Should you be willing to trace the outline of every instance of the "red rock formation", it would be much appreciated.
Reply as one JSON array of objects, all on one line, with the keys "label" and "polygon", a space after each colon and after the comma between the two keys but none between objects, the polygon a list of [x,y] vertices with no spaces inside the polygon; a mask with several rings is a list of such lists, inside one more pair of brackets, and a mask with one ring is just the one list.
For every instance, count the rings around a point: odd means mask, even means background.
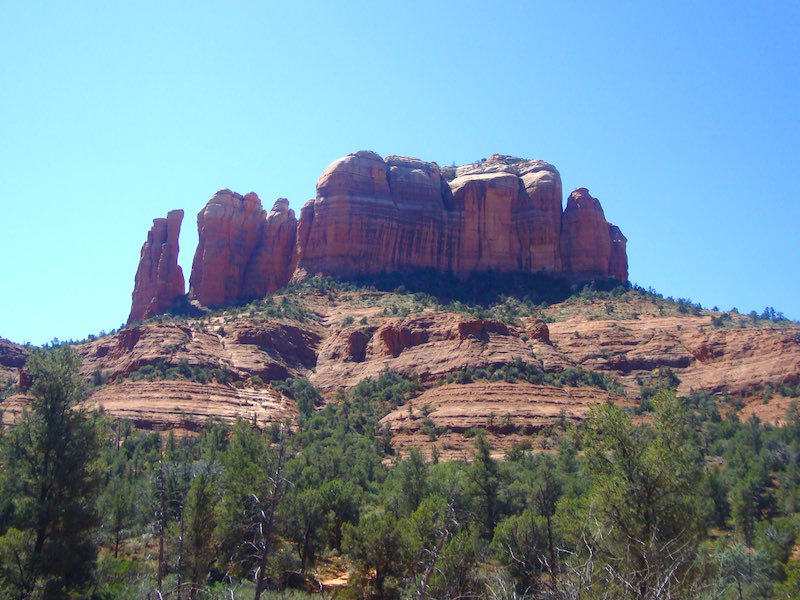
[{"label": "red rock formation", "polygon": [[561,253],[563,269],[567,274],[579,277],[608,276],[611,259],[611,237],[610,230],[599,201],[590,195],[586,188],[579,188],[571,193],[562,218],[561,237]]},{"label": "red rock formation", "polygon": [[304,207],[298,246],[298,269],[301,274],[326,273],[336,275],[356,275],[427,268],[467,275],[480,270],[542,272],[589,277],[616,277],[627,280],[627,261],[623,236],[616,227],[611,231],[598,202],[581,189],[574,193],[562,220],[560,175],[555,167],[541,161],[529,161],[496,155],[477,164],[441,170],[436,164],[403,157],[388,157],[385,161],[373,152],[360,152],[335,161],[319,179],[315,203]]},{"label": "red rock formation", "polygon": [[[437,165],[400,157],[390,157],[385,161],[373,152],[359,152],[335,161],[322,175],[317,183],[317,197],[312,206],[304,207],[302,212],[298,268],[303,273],[314,274],[353,275],[404,270],[415,266],[419,268],[438,268],[443,253],[437,244],[441,241],[443,226],[442,178]],[[392,186],[400,192],[393,194]]]},{"label": "red rock formation", "polygon": [[277,200],[272,210],[267,214],[255,192],[242,196],[228,190],[220,190],[198,215],[198,246],[194,259],[190,281],[190,296],[207,307],[217,307],[264,296],[288,283],[296,245],[297,223],[293,210],[289,209],[288,200],[282,198]]},{"label": "red rock formation", "polygon": [[550,343],[550,338],[549,329],[545,321],[541,319],[533,319],[529,318],[524,321],[524,330],[530,339],[537,340],[547,343]]},{"label": "red rock formation", "polygon": [[531,161],[531,164],[523,169],[520,174],[527,193],[533,204],[531,215],[536,224],[529,241],[532,258],[531,271],[538,267],[547,272],[560,272],[562,268],[560,249],[560,235],[562,208],[562,186],[559,172],[551,165],[542,161]]},{"label": "red rock formation", "polygon": [[627,239],[616,225],[609,224],[609,232],[611,240],[611,252],[608,271],[610,276],[619,280],[624,281],[628,281],[628,266],[626,245]]},{"label": "red rock formation", "polygon": [[515,235],[515,215],[523,205],[530,204],[529,199],[521,197],[521,188],[519,179],[516,175],[508,173],[486,173],[458,177],[450,183],[458,216],[457,251],[451,260],[452,270],[458,274],[490,270],[506,271],[526,270],[530,263],[529,248],[523,249],[519,235]]},{"label": "red rock formation", "polygon": [[562,187],[559,172],[548,163],[498,155],[468,166],[446,168],[414,158],[391,156],[384,159],[373,152],[361,151],[334,161],[318,180],[316,199],[303,206],[299,222],[285,199],[279,199],[268,215],[254,193],[242,196],[226,189],[218,192],[198,215],[199,240],[190,278],[190,297],[211,308],[258,298],[307,275],[354,276],[428,269],[464,276],[481,271],[544,273],[582,278],[613,277],[627,281],[626,240],[618,228],[607,223],[599,203],[582,188],[573,192],[562,217],[561,206]]},{"label": "red rock formation", "polygon": [[[775,397],[768,405],[763,404],[763,389],[800,381],[800,328],[795,324],[754,323],[746,316],[733,314],[727,326],[715,328],[712,319],[720,313],[685,314],[657,299],[633,293],[609,300],[575,299],[541,309],[545,321],[529,316],[511,324],[443,310],[418,309],[404,317],[387,314],[386,306],[412,300],[389,292],[347,292],[327,294],[306,293],[294,297],[313,318],[297,321],[235,311],[206,320],[178,324],[148,323],[75,346],[82,357],[81,373],[86,379],[108,381],[111,385],[94,389],[93,402],[104,405],[112,415],[129,417],[142,427],[199,428],[208,416],[251,418],[257,412],[259,421],[279,420],[287,415],[272,403],[272,392],[259,381],[307,376],[328,398],[386,370],[417,377],[430,390],[449,390],[412,400],[413,415],[403,408],[403,422],[391,427],[401,448],[404,432],[423,442],[422,419],[428,415],[440,427],[467,428],[478,425],[505,437],[507,425],[521,433],[561,418],[562,407],[567,419],[578,419],[592,401],[605,401],[610,395],[590,388],[533,390],[525,382],[477,382],[464,387],[435,386],[464,370],[478,370],[521,362],[552,372],[578,368],[610,375],[625,389],[629,402],[636,402],[642,387],[661,368],[670,367],[681,381],[678,392],[684,396],[693,390],[753,396],[751,409],[773,421],[781,419],[791,399]],[[31,384],[22,365],[28,351],[0,339],[0,383],[18,376],[23,390]],[[203,385],[182,379],[126,383],[133,373],[149,366],[164,365],[169,372],[184,378],[185,367],[214,376],[218,384]],[[18,394],[2,403],[7,424],[30,399]],[[436,414],[422,415],[422,409],[429,402]],[[223,379],[235,381],[241,388],[219,385]],[[460,435],[446,443],[470,443]]]},{"label": "red rock formation", "polygon": [[139,264],[135,278],[135,284],[132,296],[132,306],[128,323],[149,318],[166,310],[185,294],[185,283],[182,270],[177,261],[179,249],[178,239],[181,225],[184,214],[184,210],[174,210],[169,212],[166,218],[156,218],[141,251]]},{"label": "red rock formation", "polygon": [[207,307],[217,307],[242,301],[245,285],[245,276],[249,264],[262,238],[266,214],[257,195],[253,193],[242,196],[225,188],[217,192],[198,215],[198,246],[194,257],[190,282],[190,296]]},{"label": "red rock formation", "polygon": [[0,368],[14,369],[21,368],[26,361],[30,353],[29,349],[25,347],[0,337]]},{"label": "red rock formation", "polygon": [[241,295],[245,298],[260,298],[286,285],[291,277],[291,271],[296,244],[297,230],[297,222],[294,211],[289,208],[288,199],[281,198],[276,201],[263,226],[260,241],[251,258],[244,279]]},{"label": "red rock formation", "polygon": [[606,403],[631,407],[632,403],[620,395],[592,388],[556,387],[519,382],[515,383],[482,381],[468,384],[451,383],[431,388],[383,418],[380,423],[391,431],[395,448],[402,454],[413,448],[430,451],[431,439],[424,429],[425,424],[432,422],[442,433],[436,444],[446,449],[444,459],[451,460],[469,456],[473,451],[470,439],[462,434],[475,427],[484,431],[493,447],[508,448],[525,439],[530,443],[532,432],[564,422],[577,423],[587,418],[593,406]]}]

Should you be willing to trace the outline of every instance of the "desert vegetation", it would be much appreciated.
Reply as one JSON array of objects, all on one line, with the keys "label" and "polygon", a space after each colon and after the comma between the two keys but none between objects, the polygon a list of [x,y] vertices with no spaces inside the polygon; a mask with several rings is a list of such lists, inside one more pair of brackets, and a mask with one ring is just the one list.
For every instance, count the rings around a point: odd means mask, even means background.
[{"label": "desert vegetation", "polygon": [[[65,346],[38,351],[29,362],[34,403],[0,442],[0,584],[4,598],[240,598],[299,597],[314,593],[347,597],[402,598],[793,598],[800,592],[800,569],[796,552],[799,530],[800,409],[793,403],[780,428],[753,419],[742,423],[733,411],[720,413],[716,399],[701,393],[678,398],[668,373],[646,383],[653,389],[639,416],[614,405],[596,405],[584,426],[567,428],[549,453],[531,452],[531,444],[518,444],[499,461],[480,432],[475,432],[470,460],[443,462],[414,450],[397,456],[379,419],[420,392],[420,383],[391,373],[365,380],[324,407],[319,392],[305,379],[275,383],[301,407],[298,420],[260,430],[245,420],[234,425],[211,422],[195,438],[137,431],[128,423],[75,409],[84,389],[73,350]],[[486,376],[534,379],[539,375],[521,364]]]}]

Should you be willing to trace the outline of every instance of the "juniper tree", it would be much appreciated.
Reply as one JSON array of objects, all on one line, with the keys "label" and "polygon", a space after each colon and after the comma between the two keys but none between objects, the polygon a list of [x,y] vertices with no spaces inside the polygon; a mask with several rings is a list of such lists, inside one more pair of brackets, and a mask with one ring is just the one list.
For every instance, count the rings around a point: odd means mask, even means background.
[{"label": "juniper tree", "polygon": [[25,368],[34,380],[29,391],[34,399],[2,442],[3,466],[6,472],[2,495],[11,499],[12,512],[0,539],[0,580],[7,597],[28,598],[34,595],[46,598],[66,597],[68,591],[82,588],[90,582],[97,553],[92,533],[97,524],[95,504],[98,487],[96,463],[99,452],[98,428],[94,419],[77,406],[83,397],[84,383],[79,374],[80,356],[67,345],[41,350],[31,356]]}]

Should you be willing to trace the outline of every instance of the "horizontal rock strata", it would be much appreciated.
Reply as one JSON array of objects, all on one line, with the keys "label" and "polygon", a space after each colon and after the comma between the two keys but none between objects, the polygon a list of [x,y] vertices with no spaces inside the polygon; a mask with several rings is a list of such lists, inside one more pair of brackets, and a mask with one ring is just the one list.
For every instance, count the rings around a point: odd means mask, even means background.
[{"label": "horizontal rock strata", "polygon": [[166,218],[155,219],[141,250],[139,264],[135,278],[135,284],[132,296],[132,305],[128,322],[146,319],[156,315],[171,307],[176,301],[185,294],[185,283],[182,268],[178,265],[179,243],[179,234],[184,214],[183,210],[174,210],[169,212]]},{"label": "horizontal rock strata", "polygon": [[[222,307],[261,297],[307,275],[357,276],[428,269],[463,276],[485,271],[553,274],[577,279],[612,278],[627,281],[626,239],[617,227],[607,222],[599,202],[583,187],[572,193],[562,214],[562,186],[559,171],[547,162],[497,155],[472,165],[442,169],[436,164],[398,155],[383,158],[373,152],[361,151],[334,161],[318,179],[316,197],[302,208],[299,221],[285,199],[279,199],[268,213],[255,193],[241,195],[226,189],[216,193],[197,217],[199,239],[190,277],[189,298],[207,307]],[[131,321],[157,314],[184,293],[182,276],[177,265],[177,237],[174,210],[167,221],[157,219],[143,249],[133,297]]]},{"label": "horizontal rock strata", "polygon": [[474,452],[474,445],[469,432],[478,429],[486,432],[495,447],[506,448],[525,439],[530,442],[530,434],[548,427],[564,427],[587,418],[593,405],[609,402],[619,405],[631,404],[623,396],[592,388],[557,387],[524,383],[488,382],[476,382],[468,384],[446,384],[429,390],[383,418],[381,423],[392,432],[396,448],[402,453],[414,447],[429,451],[434,444],[448,458],[471,457]]},{"label": "horizontal rock strata", "polygon": [[241,419],[258,423],[261,427],[274,423],[280,423],[297,418],[296,404],[270,388],[255,389],[247,388],[242,389],[215,384],[201,384],[183,381],[161,381],[155,382],[137,381],[106,386],[93,395],[86,405],[90,408],[103,408],[110,416],[131,420],[137,428],[153,430],[175,429],[181,431],[197,431],[209,419],[217,419],[231,423]]},{"label": "horizontal rock strata", "polygon": [[[178,324],[145,323],[74,347],[82,355],[82,376],[100,386],[92,389],[111,414],[130,417],[143,427],[199,428],[208,416],[251,418],[254,412],[267,423],[276,409],[262,413],[252,407],[275,396],[269,382],[288,377],[306,377],[330,400],[367,377],[377,377],[386,369],[417,378],[428,390],[397,415],[417,416],[392,431],[399,446],[408,447],[428,439],[419,413],[427,402],[434,410],[430,416],[438,426],[452,429],[447,445],[470,452],[472,442],[461,430],[473,426],[489,429],[490,435],[503,437],[501,447],[529,437],[528,430],[558,425],[563,410],[566,420],[581,418],[593,401],[617,396],[594,388],[535,386],[524,381],[486,382],[495,367],[509,365],[502,375],[513,375],[517,361],[554,373],[569,369],[606,373],[625,390],[628,402],[637,402],[641,387],[668,367],[680,381],[679,394],[701,391],[743,397],[753,414],[779,421],[792,399],[778,396],[782,384],[800,382],[800,327],[794,324],[751,326],[749,318],[735,315],[729,327],[713,326],[712,313],[684,314],[665,305],[636,300],[571,300],[541,310],[553,323],[526,316],[510,323],[429,307],[401,317],[386,309],[404,300],[395,293],[353,292],[332,295],[309,292],[294,297],[304,310],[303,321],[237,311]],[[28,349],[0,340],[0,372],[9,380],[21,381]],[[28,400],[19,393],[1,404],[8,422]],[[765,386],[772,387],[774,399],[767,404],[762,401]],[[473,383],[460,385],[454,382],[472,379]],[[197,390],[211,385],[207,394]]]}]

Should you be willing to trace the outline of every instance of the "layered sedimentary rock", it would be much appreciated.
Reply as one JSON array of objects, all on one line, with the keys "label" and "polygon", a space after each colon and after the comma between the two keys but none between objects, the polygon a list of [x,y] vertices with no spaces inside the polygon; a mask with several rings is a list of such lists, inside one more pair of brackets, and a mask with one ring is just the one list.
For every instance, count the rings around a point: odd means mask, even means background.
[{"label": "layered sedimentary rock", "polygon": [[[301,237],[298,265],[301,274],[322,273],[347,276],[427,268],[463,275],[486,270],[560,273],[561,269],[559,238],[561,210],[561,179],[555,167],[541,161],[524,161],[497,156],[478,164],[442,171],[436,164],[405,157],[390,156],[384,159],[372,152],[359,152],[335,161],[317,182],[317,199],[302,212],[301,228],[308,219],[307,229]],[[608,264],[597,275],[607,275]]]},{"label": "layered sedimentary rock", "polygon": [[[251,419],[254,414],[259,423],[283,421],[293,405],[270,388],[270,381],[305,376],[329,398],[387,370],[418,379],[427,391],[391,417],[395,448],[431,444],[423,422],[428,416],[440,430],[453,429],[435,443],[470,451],[471,440],[456,432],[475,426],[486,428],[495,447],[508,447],[543,426],[580,418],[592,402],[618,401],[616,394],[594,388],[571,388],[586,378],[564,379],[565,388],[535,388],[523,381],[486,381],[486,376],[499,367],[512,376],[522,362],[551,374],[576,369],[608,375],[627,393],[627,402],[637,403],[643,388],[668,368],[680,379],[678,394],[702,391],[742,398],[751,413],[774,422],[782,420],[792,398],[780,396],[782,385],[800,382],[800,326],[792,323],[753,322],[748,316],[733,314],[719,326],[719,312],[682,313],[676,304],[635,292],[604,299],[576,297],[538,310],[547,321],[525,316],[508,322],[451,311],[440,306],[422,308],[412,295],[362,290],[292,295],[301,310],[299,319],[270,316],[272,309],[236,310],[185,323],[145,323],[74,346],[82,357],[81,374],[88,380],[107,384],[91,388],[93,405],[103,405],[110,414],[133,419],[142,428],[199,429],[208,416]],[[0,392],[10,380],[27,389],[23,365],[29,349],[0,340]],[[16,416],[31,397],[18,393],[1,403],[6,424]],[[763,402],[767,385],[773,392],[769,404]],[[725,403],[724,410],[732,410],[736,403]],[[398,306],[400,315],[388,309]]]},{"label": "layered sedimentary rock", "polygon": [[569,273],[576,274],[608,273],[611,260],[611,243],[610,226],[606,220],[601,206],[598,200],[590,195],[586,188],[579,188],[570,194],[562,219],[561,252],[564,270]]},{"label": "layered sedimentary rock", "polygon": [[557,387],[525,383],[491,382],[482,381],[468,384],[451,383],[430,388],[403,406],[391,412],[381,420],[381,424],[391,432],[395,449],[403,455],[412,448],[430,452],[431,444],[430,429],[431,424],[443,434],[436,440],[439,447],[445,449],[444,460],[470,457],[475,441],[463,434],[471,429],[482,429],[493,447],[507,448],[526,439],[531,442],[531,433],[560,424],[577,423],[587,418],[593,406],[606,403],[631,406],[631,402],[621,395],[593,388]]},{"label": "layered sedimentary rock", "polygon": [[199,240],[193,263],[190,281],[190,297],[209,307],[217,307],[263,296],[288,282],[297,229],[294,212],[290,210],[286,199],[279,199],[269,214],[265,211],[258,196],[254,192],[244,196],[225,189],[218,191],[198,215]]},{"label": "layered sedimentary rock", "polygon": [[[562,215],[562,186],[559,171],[549,163],[496,155],[474,164],[446,168],[411,157],[390,156],[385,159],[373,152],[361,151],[334,161],[318,180],[316,198],[302,207],[299,222],[285,199],[279,199],[268,214],[254,192],[243,196],[226,189],[218,192],[198,215],[199,241],[192,268],[189,297],[208,307],[218,307],[258,298],[307,275],[357,276],[428,269],[464,276],[483,271],[536,273],[541,272],[581,279],[612,277],[627,281],[626,239],[618,228],[607,222],[599,203],[584,187],[572,192]],[[148,294],[153,286],[137,291],[139,305],[161,305]]]},{"label": "layered sedimentary rock", "polygon": [[153,225],[141,250],[139,265],[136,273],[134,290],[132,294],[132,306],[128,322],[146,319],[162,312],[170,307],[185,294],[185,283],[182,270],[178,263],[179,244],[178,239],[184,214],[184,210],[173,210],[168,213],[167,217],[154,219]]},{"label": "layered sedimentary rock", "polygon": [[217,192],[197,216],[199,239],[193,262],[190,284],[190,296],[207,306],[214,307],[237,302],[242,298],[247,267],[262,237],[266,214],[257,195],[253,193],[243,196],[226,189]]},{"label": "layered sedimentary rock", "polygon": [[611,251],[609,263],[609,276],[622,281],[628,281],[628,266],[626,245],[627,239],[616,225],[609,224],[609,233],[611,240]]},{"label": "layered sedimentary rock", "polygon": [[[301,213],[302,229],[298,266],[301,274],[356,275],[403,270],[415,265],[419,268],[440,268],[448,253],[445,245],[442,177],[437,166],[412,159],[390,157],[385,161],[374,152],[359,152],[335,161],[317,181],[317,199]],[[393,194],[392,187],[401,193]]]},{"label": "layered sedimentary rock", "polygon": [[242,294],[245,299],[259,298],[286,285],[291,276],[297,233],[297,222],[294,211],[289,208],[288,200],[280,197],[267,215],[262,229],[261,240],[250,260],[245,276]]}]

